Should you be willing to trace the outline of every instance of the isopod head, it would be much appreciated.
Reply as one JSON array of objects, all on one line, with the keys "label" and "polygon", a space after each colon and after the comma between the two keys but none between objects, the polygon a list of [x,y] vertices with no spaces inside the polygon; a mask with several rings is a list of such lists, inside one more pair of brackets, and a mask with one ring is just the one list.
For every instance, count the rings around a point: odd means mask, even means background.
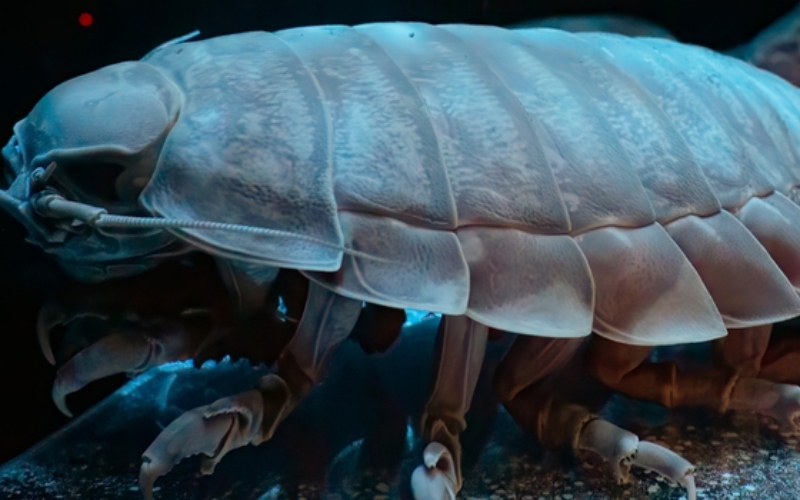
[{"label": "isopod head", "polygon": [[[137,199],[154,172],[165,139],[178,117],[181,98],[180,91],[154,67],[140,62],[127,62],[106,67],[68,81],[54,88],[38,102],[28,116],[14,125],[14,134],[2,152],[6,165],[7,191],[0,190],[0,204],[26,226],[31,241],[57,256],[64,269],[84,281],[94,281],[143,271],[158,262],[158,254],[174,254],[176,247],[175,237],[161,229],[143,229],[119,231],[100,230],[81,223],[82,217],[74,217],[74,209],[89,217],[94,213],[137,214],[143,211]],[[67,211],[52,204],[55,199],[65,202],[77,200]]]}]

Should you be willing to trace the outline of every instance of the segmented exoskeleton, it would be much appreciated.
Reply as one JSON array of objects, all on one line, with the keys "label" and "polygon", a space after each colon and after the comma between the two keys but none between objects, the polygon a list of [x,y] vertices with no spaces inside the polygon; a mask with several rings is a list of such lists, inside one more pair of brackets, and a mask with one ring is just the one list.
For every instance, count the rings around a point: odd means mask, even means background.
[{"label": "segmented exoskeleton", "polygon": [[[735,339],[768,338],[770,323],[800,315],[800,208],[791,200],[800,181],[798,154],[800,93],[780,78],[710,51],[669,41],[554,31],[402,23],[302,28],[270,33],[249,33],[163,47],[141,61],[109,66],[56,87],[20,122],[3,154],[9,165],[9,190],[0,192],[0,203],[30,229],[32,240],[60,258],[66,268],[86,280],[129,274],[191,249],[218,256],[234,283],[269,284],[278,268],[299,269],[311,282],[305,313],[274,374],[252,392],[223,400],[191,416],[218,459],[232,447],[262,442],[315,381],[330,352],[353,328],[364,301],[389,307],[431,310],[445,314],[440,332],[440,367],[425,417],[426,464],[414,481],[418,497],[453,495],[461,485],[458,442],[489,327],[530,336],[569,339],[601,335],[589,350],[591,371],[607,384],[631,395],[665,403],[755,409],[792,422],[800,410],[798,389],[758,379],[759,370],[718,369],[712,378],[678,375],[673,366],[646,363],[649,346],[713,340],[736,328]],[[528,366],[540,360],[543,343],[527,339],[514,346],[497,382],[507,404],[554,366]],[[188,436],[177,424],[157,440],[145,466],[150,482],[171,467],[165,443]],[[255,418],[242,428],[209,431],[202,423],[240,410]],[[594,416],[580,413],[561,420],[572,436],[599,433]],[[765,409],[754,395],[774,392],[782,404]],[[452,469],[435,472],[445,454],[456,460]]]}]

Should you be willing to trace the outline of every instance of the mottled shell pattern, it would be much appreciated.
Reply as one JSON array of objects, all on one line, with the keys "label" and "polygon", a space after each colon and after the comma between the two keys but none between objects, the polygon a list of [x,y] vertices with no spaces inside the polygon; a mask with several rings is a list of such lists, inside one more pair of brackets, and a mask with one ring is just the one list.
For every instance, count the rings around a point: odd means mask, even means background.
[{"label": "mottled shell pattern", "polygon": [[[770,323],[800,315],[800,208],[791,199],[799,183],[800,92],[776,76],[705,49],[660,39],[634,39],[604,34],[574,34],[548,29],[505,30],[497,27],[392,23],[300,28],[271,33],[253,32],[167,46],[138,62],[111,66],[56,87],[14,131],[20,155],[3,150],[18,178],[62,159],[126,157],[127,164],[115,185],[120,199],[136,200],[150,216],[181,221],[211,221],[281,231],[275,234],[211,228],[171,228],[180,241],[218,256],[259,265],[300,269],[311,279],[347,297],[390,306],[468,316],[488,326],[519,333],[553,337],[581,337],[592,331],[627,344],[654,345],[704,341],[726,335],[726,328]],[[70,260],[90,259],[93,248],[72,246]],[[0,201],[31,197],[16,183]],[[136,105],[115,100],[135,94]],[[152,248],[167,249],[171,242],[159,240]]]}]

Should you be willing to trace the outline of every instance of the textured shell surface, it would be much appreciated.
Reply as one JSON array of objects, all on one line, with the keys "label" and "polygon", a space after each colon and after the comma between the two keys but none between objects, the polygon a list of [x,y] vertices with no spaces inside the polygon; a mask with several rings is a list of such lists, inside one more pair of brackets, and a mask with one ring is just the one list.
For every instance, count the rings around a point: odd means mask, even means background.
[{"label": "textured shell surface", "polygon": [[[788,162],[760,163],[749,155],[757,145],[774,154],[793,154],[789,148],[764,148],[755,137],[749,149],[732,126],[744,124],[745,115],[736,122],[718,112],[722,106],[756,110],[760,101],[797,93],[790,85],[708,51],[671,42],[593,34],[578,35],[552,30],[517,30],[469,26],[434,26],[398,23],[347,27],[298,28],[274,34],[252,33],[178,45],[156,54],[149,62],[181,78],[187,99],[182,115],[190,117],[199,130],[204,123],[238,147],[226,126],[240,126],[243,139],[280,142],[293,165],[291,169],[261,168],[251,176],[297,174],[302,161],[333,171],[335,200],[324,199],[341,210],[385,215],[424,227],[451,229],[471,225],[515,227],[537,233],[576,233],[604,225],[639,226],[676,217],[673,207],[692,203],[682,214],[706,215],[718,211],[722,185],[709,186],[708,176],[734,175],[756,186],[744,195],[765,195],[777,188],[785,194],[800,178],[795,170],[777,186],[763,178]],[[250,164],[272,165],[257,155],[277,152],[273,144],[265,144],[246,155],[232,147],[225,159],[245,157]],[[719,94],[754,90],[725,101],[702,92],[714,90],[703,83],[728,76],[738,83],[726,82]],[[179,169],[165,159],[156,175],[176,175]],[[770,105],[768,112],[792,121],[789,110]],[[145,195],[157,196],[160,177],[155,177]],[[751,115],[749,129],[769,126]],[[679,71],[676,64],[690,56],[693,63]],[[242,179],[227,163],[225,176]],[[309,196],[302,201],[313,206],[323,203]],[[242,112],[237,104],[253,106],[252,113]],[[212,96],[196,91],[193,85],[204,86]],[[785,139],[765,131],[764,139]],[[653,205],[665,207],[654,214]]]},{"label": "textured shell surface", "polygon": [[[310,278],[343,295],[389,306],[466,314],[490,326],[525,334],[578,338],[594,330],[615,340],[646,345],[709,340],[725,335],[725,328],[776,321],[800,314],[794,263],[776,258],[778,230],[754,235],[740,212],[754,200],[765,200],[786,221],[800,220],[800,208],[787,200],[800,181],[798,146],[800,95],[794,87],[773,75],[711,51],[670,41],[539,29],[510,30],[483,26],[388,23],[356,26],[326,26],[234,35],[163,47],[138,64],[159,71],[180,93],[180,111],[163,144],[158,163],[139,200],[151,213],[169,219],[221,222],[290,232],[299,238],[212,229],[175,229],[178,236],[216,255],[265,265],[300,269]],[[764,274],[764,300],[748,310],[729,296],[758,272]],[[713,276],[731,272],[731,266],[746,267],[741,279],[722,283]],[[721,250],[733,242],[741,255]],[[711,263],[708,254],[726,257]]]}]

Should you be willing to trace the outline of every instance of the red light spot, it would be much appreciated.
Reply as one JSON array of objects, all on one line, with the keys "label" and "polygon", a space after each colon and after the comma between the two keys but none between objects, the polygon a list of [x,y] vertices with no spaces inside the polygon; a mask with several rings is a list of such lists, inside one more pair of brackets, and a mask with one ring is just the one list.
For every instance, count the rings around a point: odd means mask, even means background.
[{"label": "red light spot", "polygon": [[93,21],[93,16],[89,13],[85,12],[80,14],[78,20],[80,25],[84,27],[88,27],[92,25]]}]

